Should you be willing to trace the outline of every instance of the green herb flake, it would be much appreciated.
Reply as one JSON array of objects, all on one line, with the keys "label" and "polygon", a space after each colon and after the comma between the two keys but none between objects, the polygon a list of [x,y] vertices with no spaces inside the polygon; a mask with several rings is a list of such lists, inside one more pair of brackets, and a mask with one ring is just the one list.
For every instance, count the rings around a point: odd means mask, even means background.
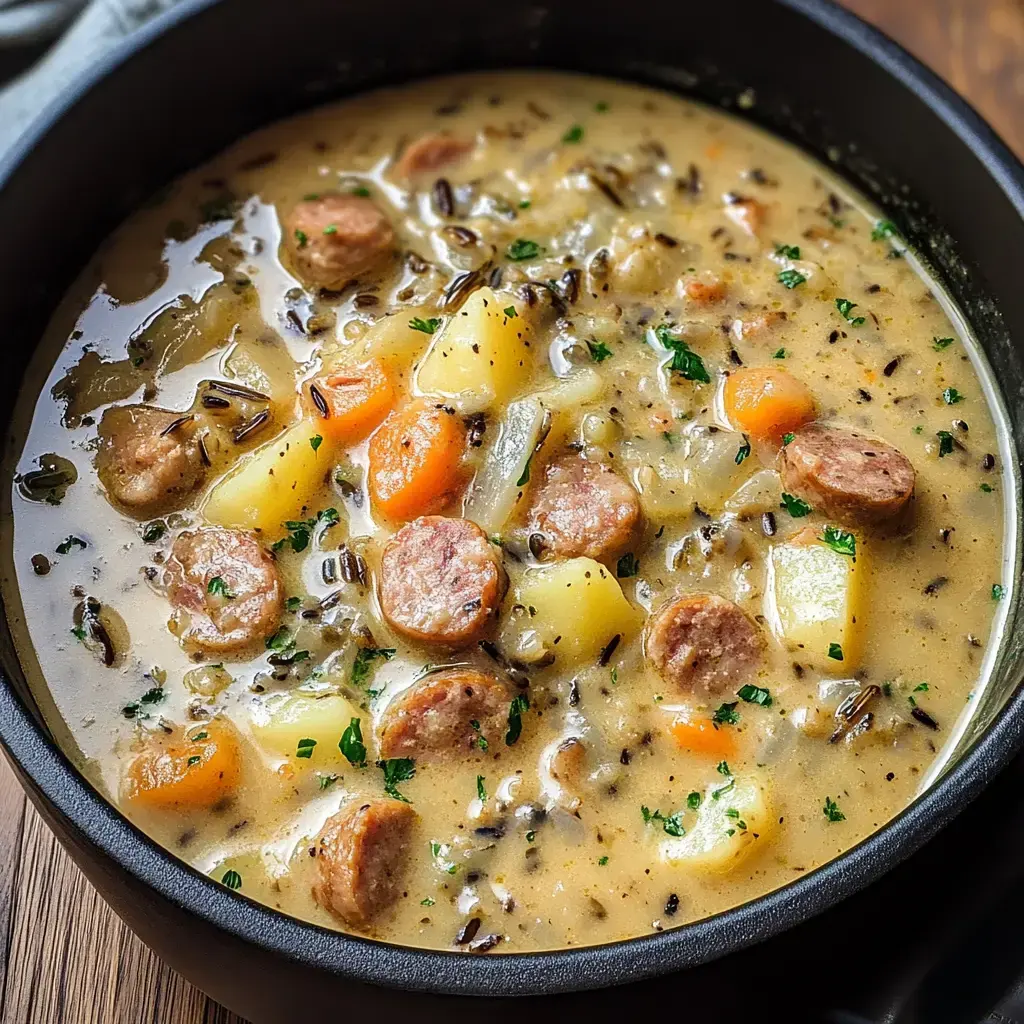
[{"label": "green herb flake", "polygon": [[536,830],[531,830],[526,832],[525,837],[528,843],[533,843],[536,838]]},{"label": "green herb flake", "polygon": [[409,803],[408,799],[397,790],[398,785],[413,778],[416,772],[414,760],[407,758],[394,758],[385,760],[377,760],[376,765],[383,771],[385,792],[394,799]]},{"label": "green herb flake", "polygon": [[686,341],[673,335],[671,327],[665,323],[655,328],[655,336],[662,346],[673,353],[673,357],[669,365],[669,371],[679,373],[684,379],[707,384],[712,381],[701,357],[690,349]]},{"label": "green herb flake", "polygon": [[935,351],[941,351],[953,344],[956,338],[948,337],[940,338],[934,337],[932,346]]},{"label": "green herb flake", "polygon": [[779,348],[773,355],[772,359],[785,359],[787,355],[785,348]]},{"label": "green herb flake", "polygon": [[360,197],[371,197],[371,190],[365,186],[357,186],[352,189],[350,194]]},{"label": "green herb flake", "polygon": [[684,812],[678,811],[668,816],[664,815],[657,809],[652,812],[647,806],[641,806],[641,813],[645,823],[661,822],[663,830],[671,836],[678,837],[685,835],[685,829],[680,821]]},{"label": "green herb flake", "polygon": [[524,465],[523,471],[516,483],[517,487],[525,486],[530,480],[530,475],[532,459],[532,453]]},{"label": "green herb flake", "polygon": [[309,439],[309,443],[314,453],[317,452],[323,441],[323,436],[318,434],[313,436]]},{"label": "green herb flake", "polygon": [[789,432],[784,434],[782,438],[782,443],[783,447],[787,446],[795,439],[795,433]]},{"label": "green herb flake", "polygon": [[297,247],[300,249],[304,248],[308,243],[308,235],[300,229],[295,229],[294,235],[297,242]]},{"label": "green herb flake", "polygon": [[812,512],[811,507],[801,499],[784,492],[782,495],[782,502],[780,507],[784,508],[788,512],[792,518],[804,518]]},{"label": "green herb flake", "polygon": [[230,889],[237,890],[241,888],[242,884],[242,879],[240,874],[236,871],[232,870],[228,870],[221,878],[221,882]]},{"label": "green herb flake", "polygon": [[215,576],[210,579],[207,586],[207,593],[211,595],[221,597],[228,600],[236,598],[237,594],[231,591],[224,580],[221,576]]},{"label": "green herb flake", "polygon": [[734,461],[736,465],[742,464],[751,454],[751,445],[748,437],[744,434],[744,442],[738,449]]},{"label": "green herb flake", "polygon": [[886,219],[876,221],[871,236],[872,241],[878,241],[894,237],[900,238],[899,230],[893,222]]},{"label": "green herb flake", "polygon": [[942,458],[954,452],[954,437],[949,431],[941,430],[936,433],[939,440],[938,456]]},{"label": "green herb flake", "polygon": [[745,702],[755,704],[767,708],[772,706],[773,700],[768,689],[759,687],[752,684],[746,684],[737,691],[737,695]]},{"label": "green herb flake", "polygon": [[334,774],[322,775],[319,778],[319,788],[322,792],[327,789],[332,785],[337,782],[338,776]]},{"label": "green herb flake", "polygon": [[280,653],[285,652],[294,647],[295,643],[290,631],[287,627],[282,626],[270,637],[264,642],[267,649]]},{"label": "green herb flake", "polygon": [[786,269],[778,273],[777,280],[787,288],[791,290],[806,282],[807,277],[795,269]]},{"label": "green herb flake", "polygon": [[478,799],[482,802],[486,802],[487,798],[487,794],[485,786],[485,776],[479,775],[476,778],[476,790]]},{"label": "green herb flake", "polygon": [[979,484],[981,492],[988,493],[993,493],[993,488],[990,484],[986,483]]},{"label": "green herb flake", "polygon": [[200,762],[202,759],[201,755],[193,755],[188,757],[186,763],[186,767],[190,767]]},{"label": "green herb flake", "polygon": [[712,792],[712,799],[717,801],[721,799],[721,797],[732,791],[736,787],[736,782],[735,778],[730,778],[728,782],[723,786]]},{"label": "green herb flake", "polygon": [[605,855],[598,858],[597,863],[600,866],[606,866],[609,861],[609,856]]},{"label": "green herb flake", "polygon": [[311,758],[313,751],[317,744],[317,740],[310,738],[300,738],[297,745],[296,757],[306,759]]},{"label": "green herb flake", "polygon": [[739,713],[736,710],[738,702],[723,702],[714,713],[712,717],[712,721],[715,726],[726,725],[737,725],[740,719]]},{"label": "green herb flake", "polygon": [[337,226],[334,224],[327,224],[323,229],[322,233],[326,236],[333,235],[337,233]]},{"label": "green herb flake", "polygon": [[594,107],[595,111],[599,113],[603,113],[607,112],[610,108],[609,103],[605,101],[598,101]]},{"label": "green herb flake", "polygon": [[700,792],[693,791],[688,794],[687,799],[687,808],[694,811],[700,807],[702,800],[702,796]]},{"label": "green herb flake", "polygon": [[857,308],[857,304],[845,298],[836,298],[835,303],[836,307],[845,320],[852,326],[856,327],[864,324],[866,319],[862,316],[851,317],[852,310]]},{"label": "green herb flake", "polygon": [[574,124],[562,135],[562,142],[568,144],[576,144],[582,141],[584,134],[584,129],[582,125],[578,124]]},{"label": "green herb flake", "polygon": [[588,339],[586,343],[591,357],[594,362],[600,363],[614,355],[609,347],[602,342],[596,342]]},{"label": "green herb flake", "polygon": [[965,400],[965,396],[960,393],[956,388],[948,387],[942,393],[942,397],[945,404],[950,405],[957,404]]},{"label": "green herb flake", "polygon": [[716,771],[721,775],[728,777],[732,775],[731,769],[726,760],[722,760],[716,767]]},{"label": "green herb flake", "polygon": [[287,521],[283,524],[289,535],[279,540],[272,545],[272,550],[276,552],[281,550],[286,544],[290,544],[292,551],[298,553],[304,550],[308,547],[313,531],[318,525],[330,525],[338,522],[339,516],[336,508],[331,507],[320,511],[316,517],[300,521]]},{"label": "green herb flake", "polygon": [[361,687],[370,679],[377,658],[388,662],[395,656],[397,648],[377,648],[361,647],[357,652],[353,663],[351,679],[353,686]]},{"label": "green herb flake", "polygon": [[426,318],[414,317],[408,323],[409,328],[432,336],[442,324],[442,318]]},{"label": "green herb flake", "polygon": [[345,729],[339,742],[339,749],[352,766],[359,768],[365,768],[367,763],[366,758],[366,750],[361,733],[361,719],[353,717]]},{"label": "green herb flake", "polygon": [[209,738],[209,734],[207,731],[203,730],[196,734],[188,736],[189,741],[198,743]]},{"label": "green herb flake", "polygon": [[542,248],[537,242],[527,239],[519,238],[510,243],[506,250],[506,254],[507,258],[513,261],[523,261],[537,258],[542,253]]},{"label": "green herb flake", "polygon": [[775,255],[783,257],[788,259],[797,260],[801,259],[801,251],[799,246],[794,246],[783,244],[779,244],[775,250]]},{"label": "green herb flake", "polygon": [[837,822],[845,820],[845,814],[839,808],[837,803],[827,796],[823,808],[823,813],[828,822]]},{"label": "green herb flake", "polygon": [[510,306],[504,308],[503,312],[506,317],[510,319],[514,319],[517,318],[518,314],[515,306],[510,305]]},{"label": "green herb flake", "polygon": [[827,654],[828,658],[841,662],[844,660],[843,650],[840,644],[832,642],[829,645]]},{"label": "green herb flake", "polygon": [[636,576],[639,571],[639,561],[632,552],[627,552],[618,559],[616,567],[616,574],[619,579],[631,578]]},{"label": "green herb flake", "polygon": [[420,901],[420,906],[430,907],[435,905],[435,901],[432,897],[427,897]]},{"label": "green herb flake", "polygon": [[991,596],[993,601],[1001,601],[1005,594],[1005,588],[1000,584],[993,584],[991,590]]},{"label": "green herb flake", "polygon": [[508,715],[508,726],[505,738],[506,745],[511,746],[517,742],[522,732],[522,714],[529,710],[529,698],[524,694],[516,694],[510,704]]},{"label": "green herb flake", "polygon": [[299,610],[301,606],[302,600],[299,596],[291,596],[286,600],[285,605],[287,611],[293,613]]},{"label": "green herb flake", "polygon": [[146,525],[142,534],[142,540],[146,543],[154,543],[160,540],[164,535],[166,531],[166,525],[160,521],[155,521]]},{"label": "green herb flake", "polygon": [[926,682],[921,682],[914,688],[913,692],[928,692],[930,688],[929,684]]},{"label": "green herb flake", "polygon": [[856,538],[854,534],[830,525],[825,527],[823,535],[820,539],[834,551],[839,554],[855,557],[856,553]]},{"label": "green herb flake", "polygon": [[63,555],[68,554],[74,546],[84,550],[87,546],[87,543],[79,537],[72,535],[68,537],[56,547],[56,553]]}]

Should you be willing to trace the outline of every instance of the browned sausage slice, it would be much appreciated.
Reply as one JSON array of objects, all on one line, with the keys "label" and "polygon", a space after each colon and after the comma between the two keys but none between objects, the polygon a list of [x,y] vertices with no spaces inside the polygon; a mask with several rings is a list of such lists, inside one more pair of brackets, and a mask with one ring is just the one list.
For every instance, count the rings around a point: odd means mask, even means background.
[{"label": "browned sausage slice", "polygon": [[425,515],[406,525],[390,540],[382,556],[379,587],[379,599],[384,618],[397,632],[415,641],[452,647],[466,646],[483,637],[496,616],[507,582],[498,552],[478,526],[468,520]]},{"label": "browned sausage slice", "polygon": [[351,926],[365,928],[381,913],[394,903],[400,893],[408,859],[411,834],[417,815],[408,804],[392,799],[378,799],[367,802],[356,801],[328,819],[316,842],[317,880],[313,892],[317,903]]},{"label": "browned sausage slice", "polygon": [[100,446],[96,458],[96,466],[100,479],[112,500],[131,514],[146,517],[179,507],[204,479],[205,470],[198,444],[195,420],[179,413],[140,405],[115,407],[105,411],[99,427]]},{"label": "browned sausage slice", "polygon": [[251,532],[216,527],[181,533],[173,545],[165,576],[170,601],[177,608],[188,612],[190,624],[182,640],[205,651],[223,654],[241,650],[267,637],[277,629],[283,607],[283,591],[276,563]]},{"label": "browned sausage slice", "polygon": [[473,148],[474,142],[443,134],[429,134],[416,139],[407,146],[395,166],[395,177],[401,179],[410,179],[425,173],[435,171],[460,159]]},{"label": "browned sausage slice", "polygon": [[539,545],[531,541],[531,548],[539,557],[570,558],[584,556],[599,560],[613,558],[625,552],[635,538],[641,521],[641,508],[638,494],[630,484],[607,466],[569,454],[547,465],[544,482],[534,498],[527,525],[531,535],[539,535]]},{"label": "browned sausage slice", "polygon": [[461,758],[476,752],[497,749],[507,726],[511,697],[508,687],[497,679],[467,666],[442,670],[427,676],[394,699],[383,714],[378,731],[380,756],[384,758],[410,757],[422,762]]},{"label": "browned sausage slice", "polygon": [[667,603],[649,621],[646,639],[646,652],[649,659],[665,680],[683,690],[711,696],[739,686],[756,671],[763,657],[763,639],[757,626],[737,605],[714,594],[685,595]]},{"label": "browned sausage slice", "polygon": [[810,503],[812,507],[832,516],[856,523],[876,523],[895,517],[906,507],[914,492],[915,472],[911,463],[899,450],[884,442],[843,428],[813,424],[797,430],[788,444],[783,447],[780,457],[782,478],[786,490]]},{"label": "browned sausage slice", "polygon": [[369,198],[352,195],[328,194],[314,199],[303,200],[295,206],[284,222],[284,241],[292,265],[300,278],[310,286],[333,290],[340,289],[352,280],[385,266],[394,249],[395,235],[388,218]]}]

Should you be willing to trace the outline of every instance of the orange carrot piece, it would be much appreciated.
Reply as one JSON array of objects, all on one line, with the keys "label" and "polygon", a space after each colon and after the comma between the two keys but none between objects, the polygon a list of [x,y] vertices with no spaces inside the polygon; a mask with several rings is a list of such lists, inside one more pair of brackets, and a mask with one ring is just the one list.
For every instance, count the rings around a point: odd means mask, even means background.
[{"label": "orange carrot piece", "polygon": [[725,383],[724,400],[727,417],[734,427],[761,440],[779,442],[784,434],[795,430],[815,417],[815,403],[812,393],[802,382],[786,371],[779,368],[741,368],[730,374]]},{"label": "orange carrot piece", "polygon": [[191,726],[171,737],[154,739],[127,767],[124,788],[124,798],[137,806],[160,810],[210,808],[231,794],[237,786],[241,772],[240,746],[234,728],[220,719]]},{"label": "orange carrot piece", "polygon": [[382,423],[392,408],[395,398],[394,385],[383,363],[376,358],[360,365],[329,371],[315,377],[304,386],[304,399],[324,433],[344,445],[356,444]]},{"label": "orange carrot piece", "polygon": [[463,483],[461,464],[466,442],[465,429],[459,417],[439,404],[436,399],[416,401],[393,412],[371,439],[369,450],[369,487],[374,506],[391,519],[405,520],[441,511],[451,501]]},{"label": "orange carrot piece", "polygon": [[683,749],[693,753],[704,754],[723,760],[736,755],[736,744],[734,735],[728,728],[716,727],[709,718],[689,718],[680,716],[675,718],[670,728],[671,733],[679,746]]}]

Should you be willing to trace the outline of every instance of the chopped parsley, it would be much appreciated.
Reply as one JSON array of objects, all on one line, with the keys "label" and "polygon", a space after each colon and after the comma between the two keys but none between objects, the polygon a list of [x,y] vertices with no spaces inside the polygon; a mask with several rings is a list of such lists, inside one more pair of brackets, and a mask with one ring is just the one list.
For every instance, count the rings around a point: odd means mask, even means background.
[{"label": "chopped parsley", "polygon": [[516,483],[517,488],[524,486],[530,481],[530,473],[533,454],[531,453],[524,466],[523,471]]},{"label": "chopped parsley", "polygon": [[338,780],[338,776],[334,774],[322,775],[319,778],[319,789],[322,791],[326,790]]},{"label": "chopped parsley", "polygon": [[791,290],[804,283],[807,279],[805,275],[794,269],[787,269],[779,272],[776,279],[787,288]]},{"label": "chopped parsley", "polygon": [[323,442],[323,436],[318,434],[311,437],[309,440],[310,445],[315,454]]},{"label": "chopped parsley", "polygon": [[186,767],[191,767],[195,764],[199,763],[202,759],[201,755],[193,755],[187,758]]},{"label": "chopped parsley", "polygon": [[142,534],[142,538],[145,543],[155,543],[163,537],[166,531],[166,525],[160,521],[155,521],[146,525]]},{"label": "chopped parsley", "polygon": [[510,243],[506,250],[506,254],[507,258],[513,261],[523,261],[537,258],[541,254],[542,248],[537,242],[527,239],[519,238]]},{"label": "chopped parsley", "polygon": [[344,731],[339,742],[339,749],[352,766],[359,768],[366,768],[366,748],[363,742],[360,725],[361,719],[353,717]]},{"label": "chopped parsley", "polygon": [[928,692],[930,688],[928,682],[921,682],[914,688],[913,692]]},{"label": "chopped parsley", "polygon": [[784,434],[782,438],[782,445],[786,446],[794,440],[796,434],[789,432]]},{"label": "chopped parsley", "polygon": [[591,357],[594,362],[599,363],[612,356],[612,352],[610,348],[602,342],[596,342],[588,339],[586,343]]},{"label": "chopped parsley", "polygon": [[831,659],[842,662],[844,659],[843,651],[841,645],[832,641],[828,648],[827,656]]},{"label": "chopped parsley", "polygon": [[949,431],[941,430],[936,433],[939,440],[938,456],[941,458],[953,453],[954,448],[954,441],[953,436]]},{"label": "chopped parsley", "polygon": [[597,862],[599,866],[606,866],[609,861],[609,857],[606,855],[599,857]]},{"label": "chopped parsley", "polygon": [[306,233],[300,229],[295,229],[294,235],[297,241],[299,250],[303,248],[308,244],[308,237]]},{"label": "chopped parsley", "polygon": [[810,514],[812,511],[811,507],[801,499],[784,492],[782,495],[782,502],[781,506],[794,518],[802,518]]},{"label": "chopped parsley", "polygon": [[374,663],[378,658],[387,661],[394,657],[397,649],[391,648],[376,648],[362,647],[357,652],[353,663],[351,681],[354,686],[361,687],[367,682],[371,675],[374,667]]},{"label": "chopped parsley", "polygon": [[408,323],[409,328],[432,336],[442,324],[442,318],[426,318],[414,317]]},{"label": "chopped parsley", "polygon": [[744,435],[744,442],[738,449],[734,460],[736,465],[740,465],[744,460],[750,456],[751,452],[751,447],[748,436]]},{"label": "chopped parsley", "polygon": [[737,695],[746,703],[752,703],[767,708],[772,706],[773,700],[768,689],[759,687],[752,684],[746,684],[737,691]]},{"label": "chopped parsley", "polygon": [[[276,552],[282,549],[286,543],[290,543],[292,551],[297,553],[305,550],[308,546],[314,529],[320,524],[330,525],[338,522],[339,516],[336,508],[331,507],[320,511],[316,517],[300,521],[287,521],[283,524],[288,532],[288,536],[279,540],[272,545],[272,549]],[[313,445],[313,451],[320,445]]]},{"label": "chopped parsley", "polygon": [[999,601],[1004,597],[1005,591],[1004,587],[1000,584],[993,584],[991,590],[991,596],[993,601]]},{"label": "chopped parsley", "polygon": [[840,313],[851,326],[857,327],[865,324],[865,318],[862,316],[851,316],[852,310],[857,308],[857,304],[845,298],[836,298],[835,303],[836,307]]},{"label": "chopped parsley", "polygon": [[773,356],[774,359],[785,359],[787,355],[786,351],[784,347],[777,349]]},{"label": "chopped parsley", "polygon": [[954,343],[955,339],[951,337],[940,338],[936,337],[933,340],[933,349],[936,351],[941,351]]},{"label": "chopped parsley", "polygon": [[364,186],[357,186],[352,189],[350,194],[360,197],[370,197],[371,193],[370,189]]},{"label": "chopped parsley", "polygon": [[988,493],[992,493],[993,488],[990,484],[986,483],[979,484],[981,492]]},{"label": "chopped parsley", "polygon": [[665,832],[671,836],[678,837],[685,835],[685,829],[682,824],[681,819],[684,812],[678,811],[668,816],[664,816],[659,810],[650,811],[649,807],[641,806],[641,813],[646,825],[656,821],[660,821]]},{"label": "chopped parsley", "polygon": [[700,807],[702,800],[701,793],[695,791],[688,793],[687,800],[687,807],[691,810],[696,810]]},{"label": "chopped parsley", "polygon": [[82,627],[71,627],[70,633],[83,643],[86,639],[86,630]]},{"label": "chopped parsley", "polygon": [[823,808],[823,813],[829,822],[837,822],[845,820],[845,814],[839,808],[837,803],[827,796]]},{"label": "chopped parsley", "polygon": [[721,797],[732,791],[736,787],[736,782],[735,778],[730,778],[728,782],[723,786],[712,792],[712,799],[717,800],[721,799]]},{"label": "chopped parsley", "polygon": [[740,718],[739,714],[736,710],[738,702],[726,702],[721,704],[712,717],[712,722],[716,727],[724,724],[733,725],[738,724]]},{"label": "chopped parsley", "polygon": [[301,607],[302,600],[299,596],[291,596],[286,600],[285,604],[287,612],[295,612]]},{"label": "chopped parsley", "polygon": [[722,760],[716,767],[716,771],[720,774],[727,777],[732,775],[731,769],[726,760]]},{"label": "chopped parsley", "polygon": [[215,576],[210,579],[207,586],[207,593],[215,596],[222,597],[228,600],[234,599],[238,595],[231,591],[224,580],[221,576]]},{"label": "chopped parsley", "polygon": [[480,723],[478,720],[470,720],[470,726],[479,734],[476,739],[476,744],[482,752],[487,752],[489,745],[488,740],[482,735]]},{"label": "chopped parsley", "polygon": [[512,319],[516,318],[518,314],[515,306],[510,305],[502,310],[504,314],[507,318]]},{"label": "chopped parsley", "polygon": [[532,204],[531,200],[527,199],[521,199],[518,205],[520,209],[529,209]]},{"label": "chopped parsley", "polygon": [[70,535],[56,547],[56,553],[63,555],[68,554],[72,548],[76,546],[84,550],[87,546],[86,542],[76,536]]},{"label": "chopped parsley", "polygon": [[529,710],[529,698],[524,694],[516,694],[510,704],[508,715],[508,727],[505,738],[506,745],[510,746],[515,744],[520,737],[522,730],[522,714]]},{"label": "chopped parsley", "polygon": [[893,237],[899,237],[899,233],[898,229],[894,223],[887,219],[877,221],[873,229],[871,237],[872,241],[878,241]]},{"label": "chopped parsley", "polygon": [[300,738],[298,742],[295,756],[299,758],[309,759],[312,755],[313,751],[317,744],[317,740],[310,738]]},{"label": "chopped parsley", "polygon": [[476,783],[477,797],[481,802],[485,802],[487,799],[487,794],[485,786],[485,777],[479,774],[476,778]]},{"label": "chopped parsley", "polygon": [[457,872],[458,868],[457,864],[446,860],[445,856],[450,850],[449,846],[440,844],[436,841],[431,841],[430,846],[431,854],[439,866],[448,874],[453,875]]},{"label": "chopped parsley", "polygon": [[242,879],[240,874],[234,870],[228,870],[222,877],[221,882],[230,889],[237,890],[241,888],[242,884]]},{"label": "chopped parsley", "polygon": [[965,400],[965,397],[956,388],[948,387],[942,393],[942,397],[946,405],[953,405]]},{"label": "chopped parsley", "polygon": [[801,251],[799,246],[792,246],[784,244],[779,244],[775,250],[775,255],[795,260],[801,259]]},{"label": "chopped parsley", "polygon": [[530,830],[524,835],[528,843],[533,843],[536,838],[536,830]]},{"label": "chopped parsley", "polygon": [[856,553],[856,538],[854,534],[830,525],[825,527],[821,540],[838,554],[854,557]]},{"label": "chopped parsley", "polygon": [[333,224],[327,224],[323,229],[322,233],[327,236],[333,235],[337,233],[337,225]]},{"label": "chopped parsley", "polygon": [[435,905],[435,901],[432,897],[427,897],[420,901],[421,906],[429,907]]},{"label": "chopped parsley", "polygon": [[575,144],[580,142],[584,136],[584,129],[582,125],[578,124],[574,124],[562,135],[562,142],[568,144]]},{"label": "chopped parsley", "polygon": [[398,785],[413,778],[416,772],[414,760],[407,758],[394,758],[385,760],[379,760],[375,763],[382,770],[384,778],[384,791],[393,798],[407,803],[411,802],[396,789]]},{"label": "chopped parsley", "polygon": [[286,627],[282,626],[270,637],[265,642],[267,649],[281,653],[285,652],[294,647],[296,641],[292,638],[290,630]]},{"label": "chopped parsley", "polygon": [[678,373],[685,379],[705,383],[710,383],[711,379],[701,357],[690,349],[686,341],[673,335],[671,327],[665,323],[655,328],[655,335],[660,344],[674,354],[669,365],[670,371]]},{"label": "chopped parsley", "polygon": [[616,569],[616,574],[618,578],[622,579],[634,577],[639,573],[639,561],[632,552],[627,552],[618,559]]}]

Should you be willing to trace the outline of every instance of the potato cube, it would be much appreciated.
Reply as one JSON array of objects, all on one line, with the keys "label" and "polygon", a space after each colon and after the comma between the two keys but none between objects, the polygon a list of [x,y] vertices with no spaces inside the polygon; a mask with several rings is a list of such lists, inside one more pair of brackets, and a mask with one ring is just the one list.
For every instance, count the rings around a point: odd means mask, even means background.
[{"label": "potato cube", "polygon": [[507,610],[502,631],[502,643],[509,656],[543,647],[555,654],[558,664],[569,665],[594,658],[618,633],[626,637],[639,627],[639,615],[626,599],[612,573],[598,562],[581,557],[526,571],[505,604]]},{"label": "potato cube", "polygon": [[[353,719],[361,716],[348,700],[339,695],[332,694],[317,696],[298,693],[275,693],[253,704],[251,712],[251,726],[253,735],[261,747],[273,756],[290,757],[297,766],[305,764],[321,765],[343,761],[338,745],[343,733]],[[298,757],[299,750],[310,750],[310,757]],[[311,748],[308,740],[316,741]]]},{"label": "potato cube", "polygon": [[790,541],[773,547],[769,564],[769,578],[766,590],[766,614],[776,635],[799,654],[800,659],[833,673],[849,675],[856,666],[860,654],[864,604],[866,567],[862,538],[855,537],[856,557],[840,553],[814,535],[813,531],[805,530]]},{"label": "potato cube", "polygon": [[[211,523],[223,526],[261,530],[268,540],[284,535],[284,521],[308,518],[318,510],[308,510],[308,504],[323,485],[331,469],[333,452],[330,438],[322,436],[316,423],[303,419],[263,447],[244,457],[239,467],[217,483],[208,496],[202,512]],[[315,448],[312,442],[321,437]]]},{"label": "potato cube", "polygon": [[733,870],[759,848],[763,847],[774,831],[776,823],[768,780],[758,772],[750,772],[734,778],[720,779],[708,786],[703,796],[695,824],[682,837],[663,840],[660,849],[661,859],[667,863],[702,873],[720,874]]},{"label": "potato cube", "polygon": [[437,335],[418,369],[416,383],[422,393],[440,395],[451,401],[462,412],[474,412],[496,407],[515,394],[529,377],[534,353],[528,345],[530,332],[524,320],[507,299],[499,300],[490,288],[484,287],[473,292]]}]

